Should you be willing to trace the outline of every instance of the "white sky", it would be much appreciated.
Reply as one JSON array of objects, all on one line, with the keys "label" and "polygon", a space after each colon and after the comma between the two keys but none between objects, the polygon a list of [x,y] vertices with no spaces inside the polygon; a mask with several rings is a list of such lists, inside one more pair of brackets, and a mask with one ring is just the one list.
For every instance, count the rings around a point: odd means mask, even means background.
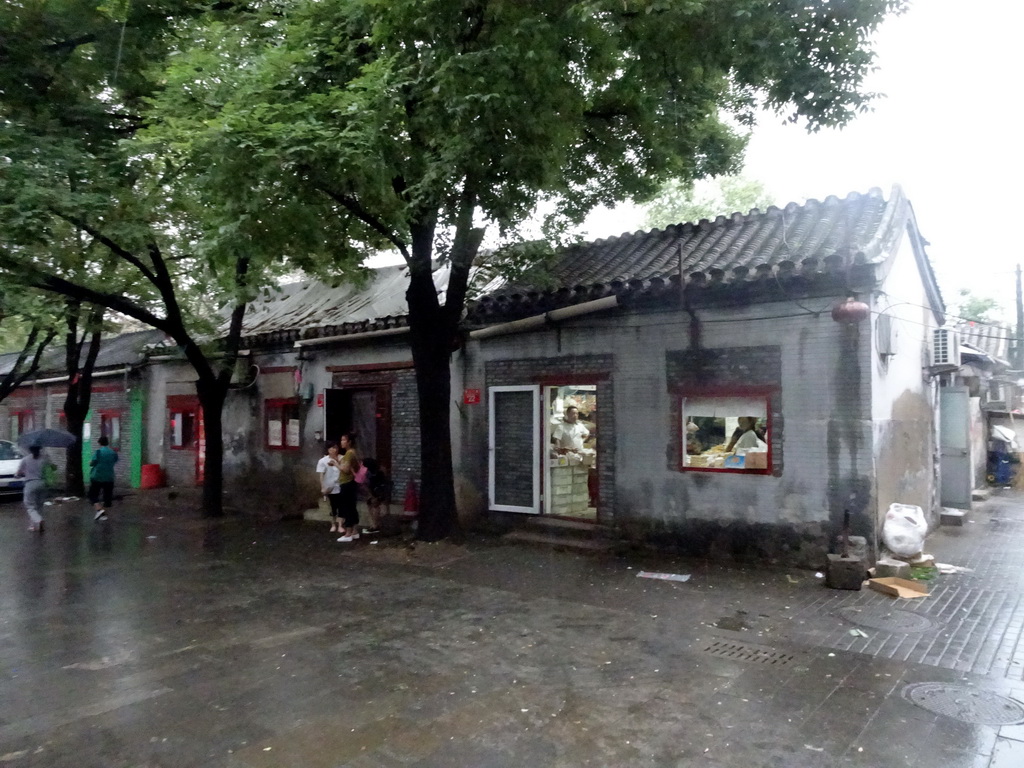
[{"label": "white sky", "polygon": [[[1024,0],[917,0],[906,14],[886,20],[877,38],[877,69],[866,89],[886,94],[871,112],[860,116],[847,129],[810,134],[769,114],[751,138],[744,175],[763,181],[782,203],[882,188],[887,198],[893,182],[902,185],[912,204],[947,303],[953,302],[960,287],[1001,301],[1007,320],[1013,318],[1015,264],[1024,260],[1024,254],[1009,225],[1016,217],[1015,189],[1024,183],[1019,96],[1021,32],[1024,28]],[[635,209],[625,208],[592,216],[586,228],[587,238],[608,237],[641,227],[641,217]]]}]

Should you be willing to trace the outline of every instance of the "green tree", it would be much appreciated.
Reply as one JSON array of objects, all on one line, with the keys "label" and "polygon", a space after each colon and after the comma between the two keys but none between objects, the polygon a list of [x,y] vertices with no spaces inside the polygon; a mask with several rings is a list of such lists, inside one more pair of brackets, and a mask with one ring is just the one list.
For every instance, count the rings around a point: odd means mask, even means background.
[{"label": "green tree", "polygon": [[4,351],[17,354],[10,369],[0,374],[0,403],[38,371],[45,352],[57,334],[61,315],[59,306],[47,297],[36,292],[14,289],[8,285],[0,293],[0,330],[10,347]]},{"label": "green tree", "polygon": [[[683,181],[735,172],[756,108],[767,106],[811,127],[845,124],[872,101],[861,85],[873,62],[869,38],[886,13],[901,11],[903,0],[717,0],[713,3],[654,0],[549,0],[537,3],[490,0],[292,1],[279,16],[269,12],[255,24],[238,24],[207,16],[191,27],[192,49],[173,58],[151,117],[151,146],[172,148],[229,227],[240,215],[258,219],[275,248],[289,241],[277,228],[311,248],[301,255],[321,269],[387,245],[402,255],[411,273],[408,299],[411,347],[420,402],[422,473],[420,537],[429,540],[445,537],[456,523],[451,447],[449,357],[456,344],[471,269],[488,226],[507,239],[544,199],[553,205],[552,232],[579,221],[596,205],[649,197],[669,178]],[[438,261],[451,266],[443,302],[432,279]]]},{"label": "green tree", "polygon": [[708,219],[713,220],[720,215],[730,215],[735,212],[747,213],[754,209],[764,210],[775,203],[775,198],[762,182],[735,175],[728,175],[687,183],[677,180],[671,180],[664,185],[656,197],[645,205],[645,226],[649,228],[664,228],[671,225]]},{"label": "green tree", "polygon": [[1000,322],[1000,316],[1005,311],[996,299],[976,295],[968,289],[961,288],[958,293],[958,298],[955,303],[954,314],[963,320],[968,320],[986,324],[994,324]]},{"label": "green tree", "polygon": [[[218,220],[209,217],[205,199],[173,163],[173,154],[158,155],[134,140],[146,120],[147,101],[162,84],[162,62],[193,18],[231,17],[239,25],[251,15],[248,9],[228,3],[209,4],[178,0],[100,5],[89,0],[49,0],[0,6],[0,233],[0,275],[6,285],[36,288],[62,295],[75,310],[66,345],[68,365],[83,383],[90,360],[80,357],[83,337],[98,333],[99,318],[90,307],[109,308],[166,332],[194,368],[206,426],[206,461],[203,505],[209,515],[222,513],[222,411],[237,353],[246,304],[259,286],[271,280],[283,265],[254,259],[248,242],[262,236],[260,221],[225,202]],[[88,409],[87,387],[68,394],[69,420],[83,418]],[[230,221],[226,235],[219,227]]]}]

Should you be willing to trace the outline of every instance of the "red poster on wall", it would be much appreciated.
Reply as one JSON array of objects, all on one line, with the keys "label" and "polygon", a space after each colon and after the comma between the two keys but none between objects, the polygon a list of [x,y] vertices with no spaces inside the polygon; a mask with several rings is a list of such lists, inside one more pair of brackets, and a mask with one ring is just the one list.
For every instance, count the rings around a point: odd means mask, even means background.
[{"label": "red poster on wall", "polygon": [[316,407],[324,407],[324,393],[318,393],[316,400]]},{"label": "red poster on wall", "polygon": [[464,404],[479,404],[481,400],[481,389],[472,389],[468,388],[464,390]]},{"label": "red poster on wall", "polygon": [[199,486],[203,485],[205,480],[205,461],[206,451],[205,426],[202,407],[197,410],[196,468],[196,484]]}]

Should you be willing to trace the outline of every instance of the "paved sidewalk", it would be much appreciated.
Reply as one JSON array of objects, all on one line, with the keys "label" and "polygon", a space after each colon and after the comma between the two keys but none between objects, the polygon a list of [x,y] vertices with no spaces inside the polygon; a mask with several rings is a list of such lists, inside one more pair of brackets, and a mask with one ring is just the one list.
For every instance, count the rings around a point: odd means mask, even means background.
[{"label": "paved sidewalk", "polygon": [[[49,507],[47,533],[30,535],[18,504],[0,504],[0,764],[13,766],[298,768],[381,766],[772,766],[777,768],[922,765],[1003,768],[1024,765],[1024,683],[1021,678],[1019,590],[1024,539],[1024,496],[1005,494],[973,512],[963,528],[933,534],[928,548],[939,560],[973,568],[974,572],[936,579],[924,600],[894,601],[876,593],[827,591],[813,573],[734,568],[644,554],[619,558],[530,549],[483,538],[406,549],[393,540],[339,545],[321,524],[252,525],[239,518],[205,522],[192,509],[190,495],[169,502],[165,491],[125,498],[107,524],[94,524],[84,502]],[[686,583],[636,578],[641,569],[691,574]]]}]

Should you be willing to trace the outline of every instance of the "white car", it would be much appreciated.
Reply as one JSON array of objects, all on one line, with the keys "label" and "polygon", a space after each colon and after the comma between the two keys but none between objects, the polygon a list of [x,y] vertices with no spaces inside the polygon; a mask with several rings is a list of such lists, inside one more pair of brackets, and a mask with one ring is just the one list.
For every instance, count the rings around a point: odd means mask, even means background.
[{"label": "white car", "polygon": [[24,484],[23,478],[15,477],[23,454],[20,449],[14,443],[4,440],[0,440],[0,494],[20,492]]}]

